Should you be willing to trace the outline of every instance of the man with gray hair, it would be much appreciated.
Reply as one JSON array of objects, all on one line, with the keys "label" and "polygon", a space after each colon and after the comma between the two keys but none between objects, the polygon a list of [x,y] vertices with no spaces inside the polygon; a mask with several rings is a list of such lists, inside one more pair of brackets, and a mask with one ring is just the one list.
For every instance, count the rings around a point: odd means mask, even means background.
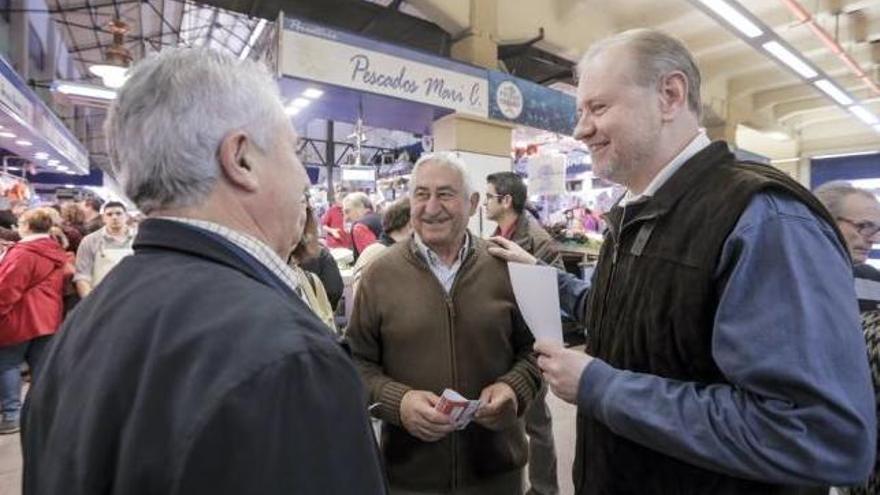
[{"label": "man with gray hair", "polygon": [[814,193],[836,220],[839,228],[843,235],[852,260],[857,294],[861,311],[880,310],[880,271],[866,263],[874,244],[880,243],[880,201],[871,191],[857,188],[845,181],[833,181],[824,184],[815,189]]},{"label": "man with gray hair", "polygon": [[[566,314],[578,315],[589,331],[586,354],[551,342],[537,341],[538,363],[555,394],[578,407],[578,434],[574,475],[577,494],[799,494],[807,486],[857,483],[865,479],[872,468],[877,436],[873,395],[848,259],[841,234],[825,208],[807,190],[773,167],[738,162],[724,142],[711,142],[700,128],[699,70],[685,47],[676,39],[652,29],[620,33],[593,46],[580,63],[575,137],[589,146],[595,174],[625,186],[628,191],[605,217],[609,228],[591,284],[560,273],[560,301]],[[497,254],[508,259],[534,262],[534,258],[501,237]]]},{"label": "man with gray hair", "polygon": [[135,254],[124,259],[71,315],[58,334],[38,385],[30,390],[23,430],[24,494],[274,494],[385,493],[384,483],[357,371],[318,318],[302,300],[296,278],[285,262],[303,233],[308,179],[296,153],[296,135],[284,111],[275,81],[260,64],[206,49],[169,49],[135,65],[111,108],[106,125],[112,172],[130,199],[147,215],[133,244]]},{"label": "man with gray hair", "polygon": [[[411,183],[410,216],[414,234],[408,241],[396,243],[366,269],[360,282],[347,335],[355,359],[368,388],[376,416],[384,421],[382,449],[392,494],[521,495],[527,452],[522,416],[540,387],[540,377],[531,354],[532,339],[515,302],[505,263],[487,254],[487,243],[467,232],[468,219],[476,210],[479,200],[462,162],[450,153],[423,155],[414,166]],[[482,400],[474,422],[457,430],[450,416],[436,409],[445,389],[453,389],[466,398]]]},{"label": "man with gray hair", "polygon": [[352,241],[352,245],[355,261],[363,251],[378,240],[382,233],[381,217],[375,213],[372,202],[364,192],[355,192],[345,196],[343,200],[343,212],[345,220],[351,224],[349,236]]}]

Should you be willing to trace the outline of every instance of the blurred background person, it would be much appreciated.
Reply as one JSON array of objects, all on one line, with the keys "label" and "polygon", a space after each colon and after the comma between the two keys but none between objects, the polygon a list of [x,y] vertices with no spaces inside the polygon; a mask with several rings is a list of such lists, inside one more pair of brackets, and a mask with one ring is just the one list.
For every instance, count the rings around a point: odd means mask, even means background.
[{"label": "blurred background person", "polygon": [[132,245],[135,233],[128,226],[125,206],[120,202],[111,201],[104,205],[102,216],[104,223],[104,227],[86,236],[81,242],[76,257],[76,272],[73,279],[80,299],[86,297],[121,260],[132,253]]},{"label": "blurred background person", "polygon": [[334,315],[334,306],[329,299],[321,279],[318,275],[303,268],[303,261],[317,260],[324,249],[319,241],[317,220],[310,205],[306,209],[306,217],[302,237],[290,256],[288,264],[293,270],[296,276],[301,295],[306,303],[319,318],[335,333],[336,329]]},{"label": "blurred background person", "polygon": [[85,230],[84,235],[87,235],[100,229],[104,226],[104,224],[101,214],[103,202],[100,198],[88,198],[79,203],[85,217],[84,222]]},{"label": "blurred background person", "polygon": [[370,245],[361,253],[353,268],[353,293],[357,292],[357,286],[364,270],[390,246],[397,242],[406,241],[412,235],[412,229],[410,221],[410,198],[405,197],[387,206],[382,217],[382,233],[377,242]]},{"label": "blurred background person", "polygon": [[345,221],[343,209],[343,201],[346,193],[343,188],[337,188],[335,192],[335,200],[325,213],[321,222],[325,236],[325,242],[329,248],[351,248],[351,241],[349,233],[345,227]]},{"label": "blurred background person", "polygon": [[0,264],[0,399],[3,415],[0,424],[0,433],[13,433],[19,431],[19,418],[21,406],[21,365],[26,362],[30,368],[32,379],[37,380],[44,349],[62,321],[62,296],[65,265],[68,259],[62,247],[49,235],[59,219],[51,208],[35,208],[25,212],[18,221],[18,231],[22,240],[10,248]]},{"label": "blurred background person", "polygon": [[356,192],[347,195],[343,201],[343,210],[346,222],[351,223],[350,234],[355,261],[368,246],[376,242],[382,234],[381,217],[374,210],[372,202],[366,194],[361,192]]}]

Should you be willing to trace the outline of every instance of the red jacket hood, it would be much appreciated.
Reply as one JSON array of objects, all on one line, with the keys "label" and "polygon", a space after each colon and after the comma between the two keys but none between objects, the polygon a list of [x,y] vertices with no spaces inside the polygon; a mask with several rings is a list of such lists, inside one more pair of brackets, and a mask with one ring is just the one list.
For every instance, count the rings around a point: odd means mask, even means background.
[{"label": "red jacket hood", "polygon": [[36,255],[38,255],[50,261],[57,266],[63,266],[67,260],[67,256],[65,252],[57,242],[51,238],[42,238],[36,240],[16,243],[15,248],[25,250]]}]

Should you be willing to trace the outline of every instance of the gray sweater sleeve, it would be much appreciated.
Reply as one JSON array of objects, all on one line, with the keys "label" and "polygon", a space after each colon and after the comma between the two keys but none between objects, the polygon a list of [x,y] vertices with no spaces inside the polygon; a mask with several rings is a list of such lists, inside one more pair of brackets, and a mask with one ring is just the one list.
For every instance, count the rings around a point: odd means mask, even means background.
[{"label": "gray sweater sleeve", "polygon": [[800,203],[782,196],[760,195],[754,199],[725,244],[718,270],[720,301],[713,329],[712,354],[730,384],[701,384],[615,369],[601,360],[593,360],[581,377],[578,401],[579,413],[593,416],[621,436],[690,463],[730,475],[776,483],[845,485],[864,481],[873,466],[877,435],[873,394],[848,259],[833,232]]}]

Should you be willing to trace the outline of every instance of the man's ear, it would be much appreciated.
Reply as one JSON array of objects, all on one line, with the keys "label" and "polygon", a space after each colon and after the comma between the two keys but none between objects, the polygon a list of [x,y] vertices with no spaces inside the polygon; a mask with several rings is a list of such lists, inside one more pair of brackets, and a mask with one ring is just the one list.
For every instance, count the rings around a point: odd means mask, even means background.
[{"label": "man's ear", "polygon": [[679,71],[673,71],[663,76],[659,82],[659,95],[661,118],[665,121],[669,121],[678,115],[679,112],[687,110],[687,96],[691,88],[689,88],[687,78],[683,72]]},{"label": "man's ear", "polygon": [[254,155],[257,151],[249,136],[242,131],[235,131],[226,135],[221,142],[218,152],[218,161],[223,177],[234,187],[240,188],[250,192],[256,191],[259,187],[259,183],[254,166]]}]

